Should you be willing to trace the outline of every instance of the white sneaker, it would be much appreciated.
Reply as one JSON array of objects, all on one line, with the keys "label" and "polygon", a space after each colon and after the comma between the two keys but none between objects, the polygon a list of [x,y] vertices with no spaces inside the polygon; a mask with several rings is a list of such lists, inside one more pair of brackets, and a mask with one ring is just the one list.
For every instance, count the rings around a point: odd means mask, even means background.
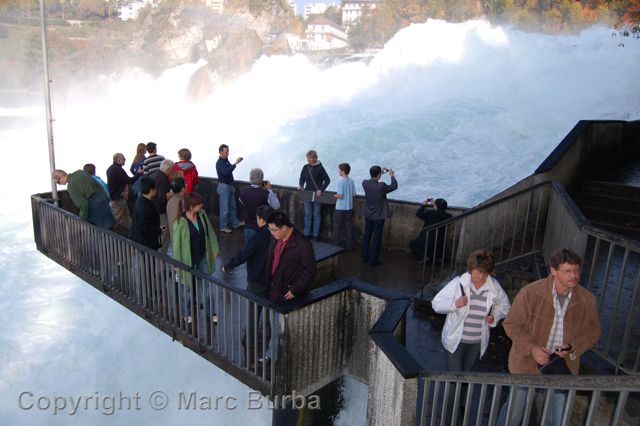
[{"label": "white sneaker", "polygon": [[242,221],[240,222],[235,226],[232,227],[235,229],[239,229],[239,228],[244,226],[246,222]]},{"label": "white sneaker", "polygon": [[232,230],[229,228],[225,227],[220,230],[221,233],[230,234],[232,233]]}]

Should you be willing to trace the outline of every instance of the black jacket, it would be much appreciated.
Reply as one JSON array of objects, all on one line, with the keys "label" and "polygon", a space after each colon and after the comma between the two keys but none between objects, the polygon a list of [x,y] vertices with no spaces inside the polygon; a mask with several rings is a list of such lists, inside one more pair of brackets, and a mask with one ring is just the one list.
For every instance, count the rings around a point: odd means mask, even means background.
[{"label": "black jacket", "polygon": [[417,211],[415,215],[424,221],[424,227],[426,227],[445,220],[451,218],[452,215],[443,210],[426,210],[426,205],[421,205]]},{"label": "black jacket", "polygon": [[154,202],[158,214],[166,214],[167,201],[167,195],[171,190],[171,184],[167,175],[161,170],[156,170],[150,177],[154,179],[156,184],[156,196]]},{"label": "black jacket", "polygon": [[247,279],[249,281],[263,285],[265,290],[267,286],[267,257],[271,239],[271,234],[267,226],[263,226],[249,239],[238,253],[224,265],[225,270],[230,270],[246,262],[247,264]]},{"label": "black jacket", "polygon": [[[322,164],[319,162],[312,166],[308,164],[302,167],[299,180],[299,186],[304,188],[305,190],[314,191],[319,189],[324,192],[330,183],[330,178]],[[314,185],[314,179],[317,186]]]},{"label": "black jacket", "polygon": [[123,198],[123,193],[127,185],[135,183],[135,181],[142,175],[138,174],[130,178],[122,166],[114,163],[108,168],[106,173],[107,179],[107,183],[111,200],[119,200]]},{"label": "black jacket", "polygon": [[271,268],[276,244],[276,240],[272,238],[270,243],[267,264],[267,273],[269,277],[269,300],[276,302],[279,301],[284,301],[284,295],[290,290],[296,297],[306,293],[316,274],[316,262],[313,247],[309,239],[296,229],[294,228],[293,233],[283,251],[277,268],[274,275],[271,277]]},{"label": "black jacket", "polygon": [[136,200],[133,211],[132,220],[132,227],[129,236],[129,238],[152,249],[156,250],[161,247],[160,240],[161,231],[160,226],[160,218],[153,202],[141,195]]}]

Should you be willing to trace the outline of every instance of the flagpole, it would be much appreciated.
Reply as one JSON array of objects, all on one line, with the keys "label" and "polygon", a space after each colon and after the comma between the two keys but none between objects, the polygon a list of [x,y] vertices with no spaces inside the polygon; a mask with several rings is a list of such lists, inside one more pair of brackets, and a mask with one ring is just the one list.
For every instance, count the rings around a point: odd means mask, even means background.
[{"label": "flagpole", "polygon": [[[51,81],[49,77],[48,54],[45,11],[44,0],[39,0],[40,6],[40,17],[43,61],[45,90],[45,102],[47,126],[48,146],[49,155],[50,177],[55,169],[54,142],[53,139],[53,121],[51,107]],[[51,179],[52,189],[52,197],[56,206],[58,205],[57,184]]]}]

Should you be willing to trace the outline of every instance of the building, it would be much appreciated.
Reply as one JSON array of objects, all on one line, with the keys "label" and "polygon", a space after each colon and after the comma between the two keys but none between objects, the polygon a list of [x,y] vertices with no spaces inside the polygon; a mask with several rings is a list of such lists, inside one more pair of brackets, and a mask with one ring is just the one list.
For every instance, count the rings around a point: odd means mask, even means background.
[{"label": "building", "polygon": [[304,12],[304,17],[305,21],[309,19],[311,15],[320,15],[324,14],[328,7],[337,5],[330,3],[305,3]]},{"label": "building", "polygon": [[307,25],[307,29],[305,35],[306,50],[330,50],[347,48],[348,42],[348,36],[342,27],[338,24],[322,16],[317,15],[311,17]]},{"label": "building", "polygon": [[222,14],[224,10],[224,0],[205,0],[205,4],[208,8],[209,7],[220,14]]},{"label": "building", "polygon": [[383,0],[342,0],[342,23],[345,28],[349,27],[350,25],[360,17],[365,9],[374,9],[382,4]]},{"label": "building", "polygon": [[138,14],[140,10],[149,5],[153,7],[155,6],[153,0],[140,0],[131,3],[118,9],[119,18],[124,21],[137,19]]},{"label": "building", "polygon": [[296,4],[294,0],[289,0],[288,5],[289,3],[289,6],[293,12],[294,15],[298,14],[297,13],[297,8]]}]

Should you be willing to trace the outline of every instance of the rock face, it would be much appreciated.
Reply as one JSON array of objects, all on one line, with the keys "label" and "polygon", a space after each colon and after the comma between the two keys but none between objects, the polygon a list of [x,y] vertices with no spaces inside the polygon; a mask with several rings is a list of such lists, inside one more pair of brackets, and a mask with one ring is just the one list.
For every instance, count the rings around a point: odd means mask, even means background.
[{"label": "rock face", "polygon": [[157,72],[186,63],[203,59],[207,61],[207,66],[200,69],[192,76],[189,91],[193,99],[199,99],[208,95],[219,85],[249,71],[254,62],[263,54],[290,54],[284,34],[285,29],[295,26],[296,20],[287,9],[283,9],[279,3],[268,11],[261,12],[255,15],[246,10],[236,10],[228,14],[220,15],[207,8],[186,4],[171,5],[160,3],[156,8],[149,10],[141,20],[139,29],[130,45],[135,55],[146,59],[146,64],[140,64],[144,68],[151,67],[152,71]]}]

